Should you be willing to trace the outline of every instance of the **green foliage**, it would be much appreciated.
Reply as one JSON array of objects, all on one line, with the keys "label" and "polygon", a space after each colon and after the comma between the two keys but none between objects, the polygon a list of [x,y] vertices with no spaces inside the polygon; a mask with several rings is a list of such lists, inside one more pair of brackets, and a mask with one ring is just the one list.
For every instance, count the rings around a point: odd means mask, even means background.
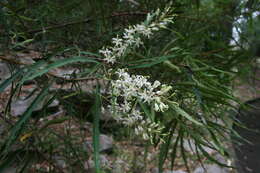
[{"label": "green foliage", "polygon": [[100,157],[99,152],[99,133],[100,135],[99,128],[100,119],[101,109],[101,105],[100,92],[100,88],[98,87],[97,86],[95,95],[96,95],[94,108],[93,113],[93,117],[94,121],[93,122],[93,132],[94,130],[93,139],[94,157],[95,167],[95,171],[96,173],[100,173],[101,172],[100,168],[99,157]]},{"label": "green foliage", "polygon": [[[145,103],[137,103],[145,116],[153,121],[165,125],[162,133],[153,136],[152,142],[154,146],[160,145],[159,168],[161,172],[165,161],[169,159],[173,169],[177,153],[180,152],[186,165],[188,160],[183,147],[183,139],[192,140],[196,145],[196,153],[199,161],[202,155],[214,162],[220,164],[205,151],[203,147],[208,147],[228,157],[228,152],[223,142],[229,139],[228,135],[232,132],[231,124],[234,118],[227,112],[234,107],[231,102],[240,102],[233,95],[232,85],[233,81],[247,63],[252,61],[251,49],[240,45],[244,42],[229,45],[232,38],[232,26],[241,12],[246,6],[250,5],[250,9],[247,13],[252,14],[259,6],[255,3],[251,4],[244,4],[234,0],[218,0],[214,1],[198,0],[178,0],[172,1],[172,6],[176,15],[173,22],[165,29],[158,32],[149,39],[145,39],[144,44],[138,48],[131,50],[128,54],[113,65],[104,62],[102,56],[97,52],[103,47],[109,45],[112,38],[122,34],[125,28],[130,25],[140,23],[144,20],[148,12],[164,8],[168,4],[168,0],[146,0],[138,1],[138,5],[125,1],[112,0],[108,1],[94,0],[85,1],[79,0],[67,1],[51,0],[53,1],[39,0],[34,1],[27,0],[7,1],[0,2],[0,58],[17,67],[13,69],[11,77],[0,84],[0,92],[4,92],[8,86],[12,86],[12,93],[9,100],[9,106],[14,95],[18,94],[24,83],[29,81],[35,80],[41,91],[26,111],[12,127],[8,138],[1,147],[0,168],[5,166],[9,161],[15,159],[10,151],[12,144],[18,143],[22,133],[34,132],[33,134],[50,136],[53,141],[49,142],[50,147],[43,146],[47,143],[39,138],[35,137],[36,149],[45,151],[47,147],[50,155],[55,147],[55,139],[63,138],[64,152],[73,153],[81,168],[83,160],[89,158],[86,152],[84,157],[79,154],[80,149],[74,146],[72,135],[68,134],[70,141],[53,132],[49,132],[47,127],[54,124],[63,123],[64,121],[47,122],[43,128],[35,132],[35,125],[31,117],[33,109],[47,94],[52,92],[48,89],[55,84],[43,85],[46,80],[56,82],[61,81],[65,84],[71,84],[73,90],[81,91],[83,87],[81,81],[95,80],[97,84],[100,80],[107,80],[110,74],[109,68],[115,71],[120,68],[127,68],[129,73],[150,76],[149,80],[153,81],[158,80],[162,83],[172,86],[172,91],[168,97],[169,110],[157,113]],[[85,113],[93,115],[94,122],[93,137],[95,168],[96,172],[102,172],[99,160],[99,130],[101,106],[105,106],[111,98],[97,90],[89,92],[94,95],[92,112]],[[10,53],[17,54],[31,50],[39,52],[42,56],[40,60],[35,60],[34,64],[26,64],[22,67],[18,67],[19,63],[5,57]],[[244,37],[253,42],[255,38],[253,33],[259,33],[259,21],[257,18],[253,27],[245,25]],[[63,67],[69,67],[77,70],[67,78],[54,75],[51,71]],[[12,119],[10,112],[6,108],[4,118]],[[26,166],[30,166],[25,158]],[[234,67],[238,69],[238,72],[234,71]]]}]

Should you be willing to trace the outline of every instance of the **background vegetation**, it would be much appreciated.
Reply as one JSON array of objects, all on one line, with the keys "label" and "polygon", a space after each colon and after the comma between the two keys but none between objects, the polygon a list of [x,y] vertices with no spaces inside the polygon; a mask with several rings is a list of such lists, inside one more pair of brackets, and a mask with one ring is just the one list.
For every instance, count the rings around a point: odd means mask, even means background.
[{"label": "background vegetation", "polygon": [[[149,146],[160,148],[158,166],[162,172],[164,162],[169,159],[173,169],[176,153],[180,153],[188,170],[187,158],[183,146],[184,138],[195,142],[198,161],[202,155],[212,161],[218,162],[203,149],[204,145],[226,156],[230,155],[224,142],[229,140],[229,135],[233,133],[231,125],[234,119],[229,110],[235,110],[234,102],[240,103],[239,99],[233,96],[233,83],[237,76],[247,73],[259,55],[259,16],[254,17],[255,12],[259,10],[259,3],[254,0],[243,1],[233,0],[171,0],[175,15],[174,23],[169,25],[167,29],[159,31],[140,48],[132,50],[126,58],[111,68],[128,68],[130,73],[135,74],[149,75],[152,82],[156,80],[172,86],[175,94],[173,100],[179,104],[179,108],[172,108],[168,111],[156,115],[156,122],[161,122],[165,127],[163,134],[169,133],[165,136],[155,136],[152,144],[148,141],[144,141],[134,136],[126,127],[115,123],[106,129],[100,116],[101,105],[106,105],[107,97],[98,89],[91,89],[86,94],[83,88],[91,81],[97,85],[101,84],[108,66],[102,63],[98,50],[105,46],[110,45],[112,38],[122,34],[125,28],[144,21],[148,12],[154,11],[158,8],[162,9],[168,4],[170,0],[151,0],[127,1],[111,0],[107,1],[99,0],[75,0],[69,1],[51,0],[20,0],[16,1],[0,1],[0,57],[3,62],[7,62],[11,71],[11,76],[0,85],[0,92],[4,92],[9,86],[10,94],[5,108],[1,113],[2,121],[8,125],[9,131],[1,141],[0,171],[16,160],[18,155],[22,164],[20,172],[31,169],[31,161],[35,157],[48,160],[55,151],[55,147],[62,146],[59,151],[65,155],[71,170],[79,169],[83,172],[83,161],[93,156],[89,152],[83,151],[77,143],[79,138],[85,138],[79,134],[77,139],[69,130],[62,135],[57,131],[51,130],[47,127],[70,121],[75,121],[81,125],[87,121],[93,122],[93,139],[96,173],[101,171],[98,159],[98,141],[99,131],[112,133],[117,138],[137,139]],[[10,111],[13,100],[19,97],[20,92],[27,82],[32,82],[39,87],[28,96],[38,93],[33,102],[21,116],[13,117]],[[48,121],[39,130],[40,118],[46,118],[50,115],[49,111],[44,111],[56,98],[65,105],[67,115]],[[72,70],[71,76],[63,77],[58,75],[49,70],[57,69],[62,66]],[[68,98],[72,95],[78,95],[84,106],[83,111],[78,107],[79,102],[73,103],[73,99],[67,102],[64,96]],[[38,115],[32,110],[45,98],[43,109]],[[62,87],[69,84],[70,89],[63,93],[58,89],[51,89],[58,83]],[[18,56],[24,52],[34,62],[22,61]],[[234,30],[241,34],[240,39],[234,37]],[[63,171],[54,166],[54,173]],[[27,139],[26,134],[30,139],[21,142],[21,137]],[[159,142],[158,138],[163,138],[164,143]],[[38,52],[36,58],[33,53]]]}]

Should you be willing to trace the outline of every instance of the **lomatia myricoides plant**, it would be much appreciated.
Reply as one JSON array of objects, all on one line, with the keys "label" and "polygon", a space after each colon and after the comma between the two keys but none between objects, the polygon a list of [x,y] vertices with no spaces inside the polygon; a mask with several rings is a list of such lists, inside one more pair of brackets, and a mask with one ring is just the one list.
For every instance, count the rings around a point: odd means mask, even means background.
[{"label": "lomatia myricoides plant", "polygon": [[[111,92],[109,93],[111,97],[111,103],[108,107],[116,120],[134,129],[135,134],[143,137],[143,139],[148,140],[155,134],[160,134],[164,126],[159,122],[155,122],[154,118],[145,113],[141,106],[146,105],[156,112],[163,112],[168,110],[169,106],[168,104],[177,104],[177,103],[169,101],[174,92],[171,86],[163,84],[157,80],[153,81],[149,79],[149,76],[143,76],[139,74],[130,74],[127,68],[110,68],[108,67],[106,76],[106,80],[110,80],[111,86]],[[146,19],[143,23],[128,27],[124,32],[122,36],[117,36],[112,39],[112,46],[104,47],[98,52],[104,57],[103,61],[109,66],[110,65],[120,64],[120,60],[124,58],[134,49],[138,48],[144,44],[143,39],[149,39],[156,31],[167,28],[167,25],[173,22],[174,16],[171,7],[169,6],[163,11],[158,10],[152,14],[148,14]]]}]

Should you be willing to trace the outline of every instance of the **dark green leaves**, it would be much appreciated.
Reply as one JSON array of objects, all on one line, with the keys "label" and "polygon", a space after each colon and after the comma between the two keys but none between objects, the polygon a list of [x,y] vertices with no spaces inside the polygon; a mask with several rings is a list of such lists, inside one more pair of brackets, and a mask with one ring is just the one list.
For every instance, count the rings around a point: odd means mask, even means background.
[{"label": "dark green leaves", "polygon": [[13,143],[17,140],[20,134],[22,133],[32,114],[32,112],[44,98],[48,93],[49,87],[50,87],[50,83],[46,85],[45,86],[42,90],[37,96],[32,103],[23,114],[19,120],[16,123],[11,130],[10,135],[8,139],[5,144],[1,150],[4,152],[8,151]]},{"label": "dark green leaves", "polygon": [[95,96],[96,94],[95,101],[95,102],[93,110],[93,142],[94,154],[95,172],[97,173],[101,173],[100,164],[99,143],[99,138],[100,134],[99,129],[99,125],[101,110],[101,102],[100,93],[100,89],[98,86],[96,89]]}]

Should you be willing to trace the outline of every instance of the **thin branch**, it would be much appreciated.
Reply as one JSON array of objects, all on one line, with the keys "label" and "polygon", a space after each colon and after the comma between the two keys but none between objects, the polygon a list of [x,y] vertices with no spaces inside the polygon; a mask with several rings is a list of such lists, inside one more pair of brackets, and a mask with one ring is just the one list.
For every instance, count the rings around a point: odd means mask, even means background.
[{"label": "thin branch", "polygon": [[[50,26],[48,26],[44,28],[32,30],[31,30],[26,33],[33,34],[39,32],[47,32],[45,31],[50,30],[66,27],[72,25],[80,24],[84,23],[88,23],[92,21],[94,19],[84,19],[86,20],[79,21],[75,21],[62,24]],[[123,16],[138,15],[147,15],[148,12],[124,12],[120,13],[113,13],[111,16],[105,17],[108,18]]]}]

